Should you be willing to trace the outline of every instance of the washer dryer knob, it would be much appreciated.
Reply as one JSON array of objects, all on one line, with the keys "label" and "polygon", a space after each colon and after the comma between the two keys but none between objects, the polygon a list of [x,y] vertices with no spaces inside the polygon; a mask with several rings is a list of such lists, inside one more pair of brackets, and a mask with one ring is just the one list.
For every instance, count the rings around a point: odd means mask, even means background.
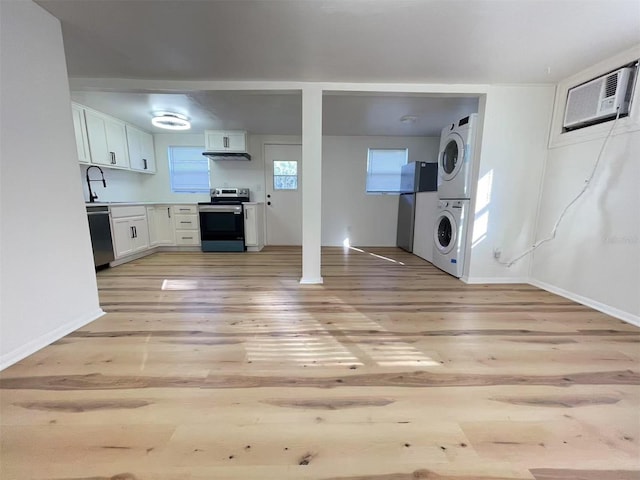
[{"label": "washer dryer knob", "polygon": [[448,201],[440,201],[439,203],[439,207],[441,208],[445,208],[449,205]]}]

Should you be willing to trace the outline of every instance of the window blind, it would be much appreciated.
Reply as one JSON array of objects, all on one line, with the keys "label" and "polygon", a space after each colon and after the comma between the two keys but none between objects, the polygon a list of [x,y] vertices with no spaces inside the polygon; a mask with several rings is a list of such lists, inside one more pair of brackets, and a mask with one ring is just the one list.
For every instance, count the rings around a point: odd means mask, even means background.
[{"label": "window blind", "polygon": [[369,149],[368,154],[366,188],[366,193],[398,193],[400,189],[401,167],[407,163],[408,153],[408,149]]},{"label": "window blind", "polygon": [[172,193],[209,193],[210,187],[209,159],[201,155],[204,147],[169,147],[169,162]]}]

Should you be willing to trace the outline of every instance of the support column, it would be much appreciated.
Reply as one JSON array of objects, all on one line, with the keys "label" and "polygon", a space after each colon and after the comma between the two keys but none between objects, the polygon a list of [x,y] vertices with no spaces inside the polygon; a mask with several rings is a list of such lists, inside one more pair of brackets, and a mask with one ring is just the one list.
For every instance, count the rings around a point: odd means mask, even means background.
[{"label": "support column", "polygon": [[301,284],[323,284],[321,273],[321,199],[322,177],[322,89],[318,87],[308,87],[302,89],[302,273]]}]

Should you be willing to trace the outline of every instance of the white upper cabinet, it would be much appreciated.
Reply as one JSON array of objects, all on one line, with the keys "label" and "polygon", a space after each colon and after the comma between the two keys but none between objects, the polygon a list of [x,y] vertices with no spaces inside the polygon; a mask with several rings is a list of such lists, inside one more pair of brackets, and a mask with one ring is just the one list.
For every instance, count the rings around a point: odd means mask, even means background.
[{"label": "white upper cabinet", "polygon": [[207,130],[205,133],[205,150],[209,151],[246,153],[246,143],[247,135],[246,131],[231,131]]},{"label": "white upper cabinet", "polygon": [[126,133],[129,157],[131,171],[132,170],[148,173],[155,173],[155,158],[153,138],[152,135],[127,124],[126,127]]},{"label": "white upper cabinet", "polygon": [[125,124],[111,117],[89,110],[85,110],[85,116],[92,163],[117,168],[129,168],[129,159]]},{"label": "white upper cabinet", "polygon": [[80,163],[88,164],[91,162],[91,158],[87,133],[84,111],[82,107],[76,104],[72,104],[72,115],[75,135],[78,159]]}]

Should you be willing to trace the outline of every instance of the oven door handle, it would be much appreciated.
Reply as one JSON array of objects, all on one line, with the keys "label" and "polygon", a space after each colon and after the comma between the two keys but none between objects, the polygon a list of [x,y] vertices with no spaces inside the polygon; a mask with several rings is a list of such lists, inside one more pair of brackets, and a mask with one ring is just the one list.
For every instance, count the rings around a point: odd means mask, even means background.
[{"label": "oven door handle", "polygon": [[242,207],[234,206],[229,207],[219,206],[212,207],[206,206],[208,207],[200,207],[199,210],[200,213],[233,213],[238,215],[242,215]]}]

